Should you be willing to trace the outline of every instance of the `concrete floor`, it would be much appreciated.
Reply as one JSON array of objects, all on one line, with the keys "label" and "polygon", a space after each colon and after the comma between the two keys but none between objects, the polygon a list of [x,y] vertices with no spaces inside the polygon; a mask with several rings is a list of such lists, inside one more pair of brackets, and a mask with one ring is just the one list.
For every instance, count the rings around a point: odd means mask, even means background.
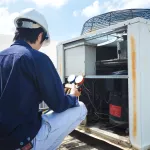
[{"label": "concrete floor", "polygon": [[87,150],[91,150],[92,148],[93,147],[89,146],[85,143],[73,137],[69,136],[64,140],[64,141],[58,150],[82,150],[80,149],[85,150],[86,149]]},{"label": "concrete floor", "polygon": [[73,133],[65,138],[62,144],[59,148],[58,150],[120,150],[120,149],[106,143],[92,138],[82,134],[81,133],[73,132]]}]

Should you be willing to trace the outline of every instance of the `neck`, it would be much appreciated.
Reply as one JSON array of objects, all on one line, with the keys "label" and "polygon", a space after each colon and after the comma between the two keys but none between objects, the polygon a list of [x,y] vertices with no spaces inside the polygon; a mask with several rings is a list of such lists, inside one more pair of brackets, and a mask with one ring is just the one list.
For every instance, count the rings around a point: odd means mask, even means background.
[{"label": "neck", "polygon": [[37,45],[34,43],[27,42],[33,49],[38,50]]}]

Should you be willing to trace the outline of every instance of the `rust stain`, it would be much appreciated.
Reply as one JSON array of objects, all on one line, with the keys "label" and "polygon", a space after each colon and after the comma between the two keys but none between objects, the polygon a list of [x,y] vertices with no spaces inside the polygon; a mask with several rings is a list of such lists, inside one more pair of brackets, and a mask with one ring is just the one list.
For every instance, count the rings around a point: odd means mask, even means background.
[{"label": "rust stain", "polygon": [[133,127],[132,131],[133,137],[136,137],[137,135],[137,95],[136,91],[137,93],[136,84],[136,80],[137,76],[136,75],[136,45],[135,40],[133,36],[131,36],[130,41],[131,39],[130,43],[131,41],[131,49],[132,65],[132,79],[133,97],[132,96],[133,104]]}]

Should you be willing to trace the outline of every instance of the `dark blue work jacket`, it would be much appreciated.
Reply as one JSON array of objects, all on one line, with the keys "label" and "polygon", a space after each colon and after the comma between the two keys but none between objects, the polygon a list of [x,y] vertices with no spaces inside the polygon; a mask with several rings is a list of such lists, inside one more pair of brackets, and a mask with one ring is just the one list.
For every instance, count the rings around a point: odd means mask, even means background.
[{"label": "dark blue work jacket", "polygon": [[69,108],[78,106],[77,98],[73,96],[69,95],[65,95],[62,83],[58,74],[54,66],[49,57],[42,53],[36,50],[32,49],[32,47],[24,41],[18,40],[12,45],[7,49],[0,52],[0,150],[14,150],[21,147],[25,145],[35,137],[39,130],[41,126],[41,116],[38,111],[39,105],[43,100],[47,104],[50,109],[58,113],[66,110]]}]

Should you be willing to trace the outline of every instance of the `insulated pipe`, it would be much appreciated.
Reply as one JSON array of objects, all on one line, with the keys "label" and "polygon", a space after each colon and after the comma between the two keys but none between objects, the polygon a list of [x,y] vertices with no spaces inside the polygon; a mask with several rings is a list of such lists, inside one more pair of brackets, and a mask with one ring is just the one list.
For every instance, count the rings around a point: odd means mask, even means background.
[{"label": "insulated pipe", "polygon": [[118,59],[120,59],[121,49],[120,43],[121,42],[117,41],[117,49]]}]

